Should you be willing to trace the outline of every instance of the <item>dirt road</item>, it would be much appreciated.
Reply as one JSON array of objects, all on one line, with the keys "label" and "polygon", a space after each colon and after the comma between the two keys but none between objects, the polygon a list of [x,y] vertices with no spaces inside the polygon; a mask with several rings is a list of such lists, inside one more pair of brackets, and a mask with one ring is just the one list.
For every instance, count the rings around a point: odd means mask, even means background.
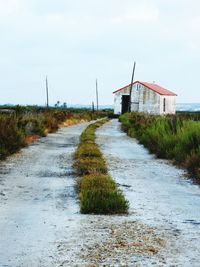
[{"label": "dirt road", "polygon": [[72,154],[77,146],[80,134],[87,125],[86,123],[61,129],[57,132],[39,140],[33,145],[25,149],[0,164],[0,266],[13,267],[28,267],[91,266],[199,266],[200,215],[200,193],[199,186],[193,184],[186,180],[183,172],[163,161],[156,159],[134,140],[128,137],[120,131],[119,124],[116,120],[112,120],[97,131],[97,140],[106,157],[110,172],[123,191],[130,203],[130,214],[126,216],[105,216],[81,215],[74,186],[75,180],[72,168]]},{"label": "dirt road", "polygon": [[149,154],[147,150],[135,140],[130,138],[124,133],[120,131],[120,124],[117,120],[113,120],[98,130],[98,142],[107,160],[111,176],[117,181],[130,203],[130,214],[129,216],[148,225],[155,227],[165,235],[166,246],[163,251],[165,260],[165,264],[162,263],[161,266],[200,266],[200,186],[192,183],[192,180],[186,178],[184,171],[173,166],[168,161],[156,159],[153,155]]},{"label": "dirt road", "polygon": [[0,164],[0,196],[1,200],[0,205],[0,266],[54,266],[61,261],[61,255],[59,255],[59,247],[65,240],[67,233],[67,242],[73,243],[74,238],[74,232],[77,228],[80,220],[78,212],[79,208],[76,198],[76,194],[74,188],[74,179],[72,167],[72,154],[79,140],[80,134],[88,123],[83,124],[61,129],[57,132],[39,140],[33,145],[23,150]]}]

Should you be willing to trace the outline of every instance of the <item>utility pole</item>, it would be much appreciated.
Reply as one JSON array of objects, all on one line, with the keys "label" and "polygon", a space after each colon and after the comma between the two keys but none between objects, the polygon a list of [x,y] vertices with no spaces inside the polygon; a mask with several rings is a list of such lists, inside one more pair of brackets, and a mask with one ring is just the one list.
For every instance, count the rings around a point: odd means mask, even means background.
[{"label": "utility pole", "polygon": [[97,78],[96,80],[96,98],[97,110],[99,109],[99,104],[98,101],[99,103],[98,94],[98,87]]},{"label": "utility pole", "polygon": [[132,90],[134,77],[136,65],[136,62],[134,62],[132,74],[131,83],[130,87],[129,102],[128,111],[131,112],[131,100]]},{"label": "utility pole", "polygon": [[94,102],[92,102],[92,112],[94,112]]},{"label": "utility pole", "polygon": [[47,110],[49,107],[49,99],[48,86],[48,80],[46,75],[46,91],[47,105]]}]

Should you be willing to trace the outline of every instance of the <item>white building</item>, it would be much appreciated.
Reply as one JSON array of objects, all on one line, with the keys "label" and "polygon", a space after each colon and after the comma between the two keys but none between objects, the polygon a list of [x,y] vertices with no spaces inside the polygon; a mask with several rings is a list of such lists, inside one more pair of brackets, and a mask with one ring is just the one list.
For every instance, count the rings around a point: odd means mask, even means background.
[{"label": "white building", "polygon": [[[145,82],[136,81],[132,84],[131,105],[131,112],[142,112],[156,115],[175,114],[176,110],[176,94],[166,89],[165,89],[158,85],[153,83],[153,84]],[[114,114],[120,114],[124,113],[128,111],[130,96],[130,92],[131,84],[126,86],[113,92],[114,96]]]}]

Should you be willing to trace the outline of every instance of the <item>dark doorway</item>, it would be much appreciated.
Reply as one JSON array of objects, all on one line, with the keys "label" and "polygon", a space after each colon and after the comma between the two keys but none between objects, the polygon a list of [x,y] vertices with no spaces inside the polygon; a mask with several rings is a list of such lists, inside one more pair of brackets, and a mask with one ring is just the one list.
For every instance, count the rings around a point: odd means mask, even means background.
[{"label": "dark doorway", "polygon": [[129,102],[130,96],[128,95],[122,95],[122,114],[128,112]]}]

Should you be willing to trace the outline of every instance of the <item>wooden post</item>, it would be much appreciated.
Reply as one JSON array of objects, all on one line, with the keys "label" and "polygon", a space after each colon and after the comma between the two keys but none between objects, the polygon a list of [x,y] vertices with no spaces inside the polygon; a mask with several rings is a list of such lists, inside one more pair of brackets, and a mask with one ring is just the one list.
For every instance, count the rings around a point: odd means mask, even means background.
[{"label": "wooden post", "polygon": [[130,87],[129,102],[128,111],[131,112],[131,99],[132,91],[134,76],[135,72],[136,62],[134,62],[132,74],[131,83]]},{"label": "wooden post", "polygon": [[48,80],[46,75],[46,91],[47,105],[47,110],[49,107],[49,99],[48,86]]},{"label": "wooden post", "polygon": [[99,104],[98,101],[99,103],[98,94],[98,87],[97,78],[96,80],[96,99],[97,111],[99,108]]}]

